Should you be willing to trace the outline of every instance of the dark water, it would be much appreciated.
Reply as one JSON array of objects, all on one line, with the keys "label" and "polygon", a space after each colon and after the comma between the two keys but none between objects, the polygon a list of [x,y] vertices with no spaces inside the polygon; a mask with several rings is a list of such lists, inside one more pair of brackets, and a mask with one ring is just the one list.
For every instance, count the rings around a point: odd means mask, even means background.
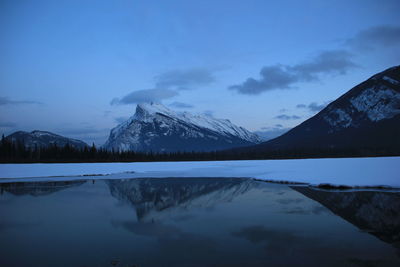
[{"label": "dark water", "polygon": [[65,182],[6,183],[0,184],[0,266],[285,266],[289,265],[306,266],[400,266],[400,194],[387,192],[333,192],[317,190],[310,187],[292,187],[255,181],[248,179],[192,178],[171,179],[144,179],[81,181]]}]

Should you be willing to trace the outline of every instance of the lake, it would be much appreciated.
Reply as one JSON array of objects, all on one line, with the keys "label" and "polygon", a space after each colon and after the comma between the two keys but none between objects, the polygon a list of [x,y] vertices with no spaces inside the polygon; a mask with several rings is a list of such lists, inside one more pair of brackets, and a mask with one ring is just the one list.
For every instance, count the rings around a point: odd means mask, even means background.
[{"label": "lake", "polygon": [[18,182],[0,183],[1,192],[0,199],[0,266],[211,266],[283,266],[292,265],[315,266],[400,266],[400,193],[391,191],[338,191],[322,190],[310,186],[276,184],[242,178],[137,178],[131,179],[57,181],[47,182]]}]

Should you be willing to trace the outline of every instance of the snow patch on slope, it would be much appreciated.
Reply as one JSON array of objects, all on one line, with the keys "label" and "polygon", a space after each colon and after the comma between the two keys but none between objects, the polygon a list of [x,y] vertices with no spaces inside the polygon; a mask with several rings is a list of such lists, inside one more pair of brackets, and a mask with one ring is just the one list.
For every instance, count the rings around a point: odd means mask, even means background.
[{"label": "snow patch on slope", "polygon": [[370,88],[365,90],[359,95],[350,99],[351,104],[355,107],[357,111],[365,113],[371,121],[378,121],[383,119],[387,119],[391,118],[400,113],[400,94],[392,89],[389,88],[383,85],[378,88]]},{"label": "snow patch on slope", "polygon": [[345,111],[339,108],[337,109],[335,109],[329,112],[327,116],[324,117],[325,120],[332,126],[337,127],[341,127],[346,128],[350,126],[351,126],[352,120],[351,116]]}]

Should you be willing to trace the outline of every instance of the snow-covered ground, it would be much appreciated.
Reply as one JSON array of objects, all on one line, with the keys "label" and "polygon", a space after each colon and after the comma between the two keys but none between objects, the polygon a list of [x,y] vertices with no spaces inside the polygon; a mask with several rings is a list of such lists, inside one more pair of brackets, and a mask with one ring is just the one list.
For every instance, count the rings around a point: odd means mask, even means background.
[{"label": "snow-covered ground", "polygon": [[86,163],[54,164],[0,164],[0,182],[35,180],[59,180],[82,179],[82,175],[96,175],[101,174],[107,176],[100,176],[86,177],[92,179],[105,179],[147,177],[246,177],[282,181],[304,182],[314,184],[328,183],[336,185],[365,186],[383,186],[400,187],[400,157],[382,157],[378,158],[357,158],[323,159],[272,160],[230,161],[188,162],[158,162],[136,163]]}]

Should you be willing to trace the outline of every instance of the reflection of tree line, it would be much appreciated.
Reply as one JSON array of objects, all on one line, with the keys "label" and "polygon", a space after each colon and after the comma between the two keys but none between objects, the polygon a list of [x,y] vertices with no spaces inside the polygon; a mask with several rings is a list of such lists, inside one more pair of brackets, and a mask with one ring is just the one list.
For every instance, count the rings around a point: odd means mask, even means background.
[{"label": "reflection of tree line", "polygon": [[[260,184],[252,179],[231,178],[145,178],[141,179],[103,180],[109,188],[111,195],[119,200],[132,206],[135,210],[139,220],[144,219],[149,212],[159,212],[176,207],[189,207],[194,202],[204,197],[204,205],[212,205],[224,201],[230,201]],[[396,247],[400,248],[400,193],[368,191],[325,191],[305,186],[291,188],[307,197],[316,201],[347,221],[361,229]],[[23,195],[42,196],[79,186],[87,182],[83,180],[78,181],[42,182],[28,182],[0,183],[1,194],[8,192],[17,196]]]},{"label": "reflection of tree line", "polygon": [[20,182],[4,183],[0,183],[0,190],[2,195],[5,191],[17,196],[21,195],[42,196],[51,194],[60,191],[73,187],[79,186],[87,182],[85,180],[80,180],[76,181],[61,181],[39,182]]}]

